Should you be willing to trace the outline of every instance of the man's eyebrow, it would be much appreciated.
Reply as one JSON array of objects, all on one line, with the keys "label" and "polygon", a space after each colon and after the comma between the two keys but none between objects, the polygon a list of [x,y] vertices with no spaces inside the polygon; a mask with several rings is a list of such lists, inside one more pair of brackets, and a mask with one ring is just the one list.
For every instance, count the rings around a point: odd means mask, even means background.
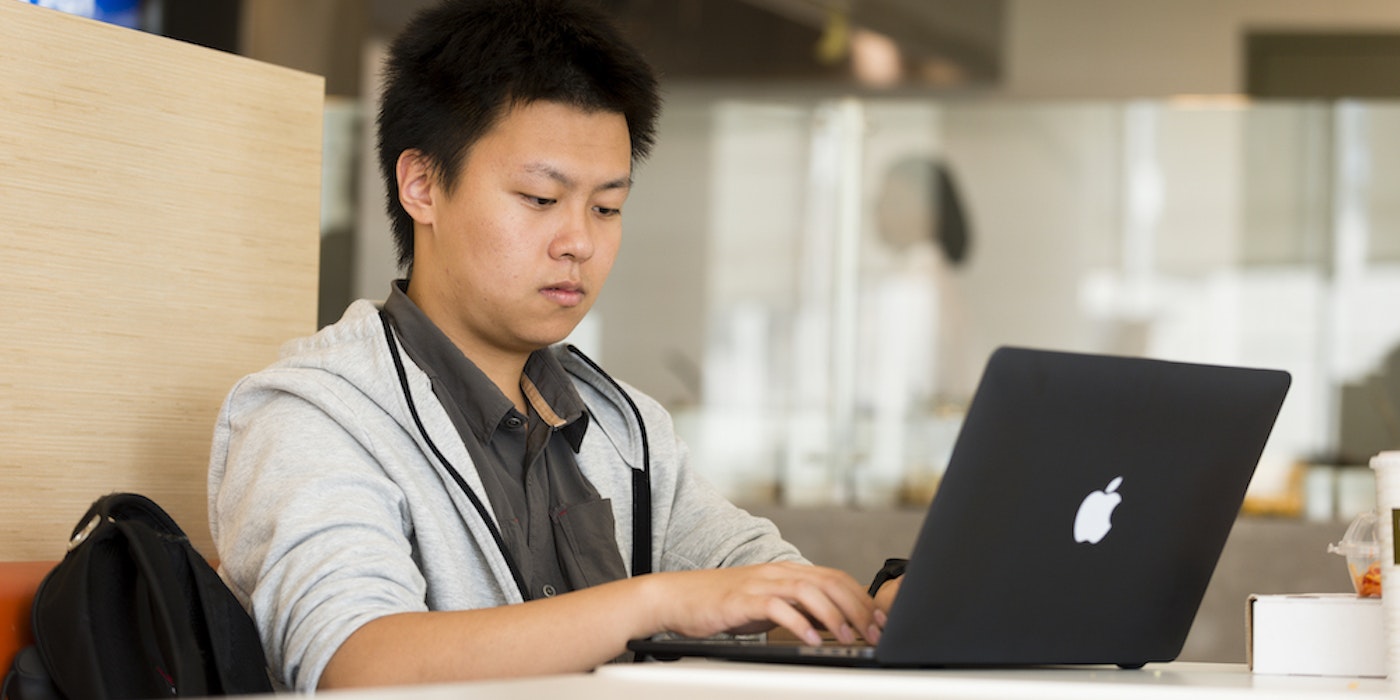
[{"label": "man's eyebrow", "polygon": [[[578,184],[574,178],[554,167],[543,163],[534,163],[525,165],[524,170],[529,173],[542,175],[568,188],[575,188]],[[594,191],[601,191],[617,189],[630,189],[633,182],[630,173],[626,176],[607,181],[596,187]]]}]

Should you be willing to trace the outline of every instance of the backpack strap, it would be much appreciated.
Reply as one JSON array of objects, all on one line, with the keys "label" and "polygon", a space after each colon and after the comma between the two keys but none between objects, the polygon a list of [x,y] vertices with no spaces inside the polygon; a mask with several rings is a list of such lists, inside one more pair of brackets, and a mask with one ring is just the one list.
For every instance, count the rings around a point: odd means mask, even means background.
[{"label": "backpack strap", "polygon": [[135,579],[134,591],[140,642],[145,643],[147,656],[162,659],[166,665],[161,671],[175,696],[209,696],[204,660],[199,653],[198,633],[191,625],[196,617],[188,610],[172,610],[172,603],[186,600],[187,593],[181,585],[189,579],[189,560],[179,552],[189,543],[177,527],[174,532],[162,531],[144,520],[117,518],[114,524],[124,532],[131,555],[141,573]]}]

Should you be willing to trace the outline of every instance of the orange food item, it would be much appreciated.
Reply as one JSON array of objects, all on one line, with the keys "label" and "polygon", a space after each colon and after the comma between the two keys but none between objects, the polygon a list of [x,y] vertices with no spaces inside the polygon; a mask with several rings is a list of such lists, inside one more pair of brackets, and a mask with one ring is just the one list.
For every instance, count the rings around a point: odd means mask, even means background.
[{"label": "orange food item", "polygon": [[1355,585],[1357,592],[1360,597],[1380,597],[1382,594],[1380,564],[1374,561],[1365,572],[1355,576]]}]

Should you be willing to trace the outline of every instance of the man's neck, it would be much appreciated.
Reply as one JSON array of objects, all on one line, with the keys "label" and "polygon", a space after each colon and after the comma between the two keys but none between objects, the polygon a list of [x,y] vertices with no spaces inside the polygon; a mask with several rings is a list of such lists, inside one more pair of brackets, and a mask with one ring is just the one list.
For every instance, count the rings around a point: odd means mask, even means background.
[{"label": "man's neck", "polygon": [[411,282],[407,294],[419,308],[447,337],[504,395],[522,413],[526,413],[526,399],[520,384],[530,353],[509,351],[491,346],[465,334],[449,323],[443,313],[429,300],[416,295]]}]

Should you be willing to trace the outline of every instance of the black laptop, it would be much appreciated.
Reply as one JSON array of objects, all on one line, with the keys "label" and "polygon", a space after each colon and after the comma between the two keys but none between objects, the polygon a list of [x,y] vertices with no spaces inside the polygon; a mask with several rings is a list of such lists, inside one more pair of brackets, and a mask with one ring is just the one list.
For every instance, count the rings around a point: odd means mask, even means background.
[{"label": "black laptop", "polygon": [[878,646],[807,645],[769,640],[655,638],[631,642],[630,650],[661,660],[695,655],[740,660],[905,667],[1115,664],[1128,668],[1175,659],[1179,655],[1291,381],[1284,371],[1003,347],[990,357],[913,550],[900,592]]}]

